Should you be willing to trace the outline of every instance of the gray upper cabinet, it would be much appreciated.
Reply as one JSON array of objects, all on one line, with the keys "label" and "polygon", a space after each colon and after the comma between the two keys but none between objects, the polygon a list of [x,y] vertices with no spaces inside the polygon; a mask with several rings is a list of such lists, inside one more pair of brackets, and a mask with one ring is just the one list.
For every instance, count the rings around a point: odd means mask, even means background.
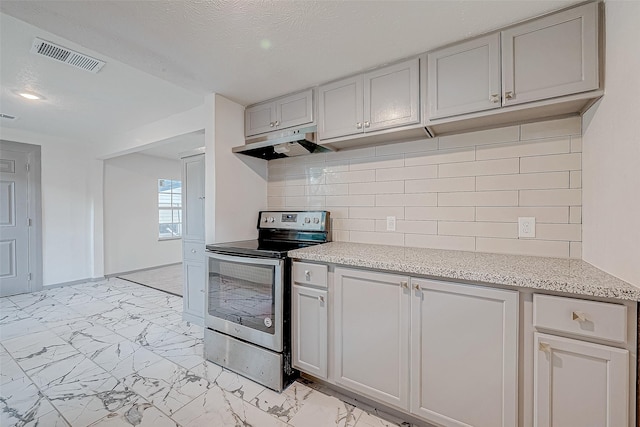
[{"label": "gray upper cabinet", "polygon": [[245,111],[245,136],[249,137],[254,135],[298,126],[313,122],[314,118],[313,97],[313,90],[309,89],[304,91],[282,97],[248,107]]},{"label": "gray upper cabinet", "polygon": [[495,33],[431,52],[427,55],[428,85],[428,114],[431,119],[446,117],[487,110],[501,107],[500,44],[500,33]]},{"label": "gray upper cabinet", "polygon": [[325,85],[319,87],[319,123],[318,130],[320,139],[323,140],[370,132],[412,124],[420,122],[419,58],[409,60]]},{"label": "gray upper cabinet", "polygon": [[502,31],[503,93],[503,105],[507,106],[598,89],[599,85],[598,64],[598,3],[591,3],[526,23]]}]

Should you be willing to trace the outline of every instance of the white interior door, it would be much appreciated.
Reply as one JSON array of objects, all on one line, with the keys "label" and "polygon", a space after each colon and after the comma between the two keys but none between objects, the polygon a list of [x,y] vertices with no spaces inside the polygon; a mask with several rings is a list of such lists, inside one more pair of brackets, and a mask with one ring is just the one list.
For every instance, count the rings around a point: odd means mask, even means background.
[{"label": "white interior door", "polygon": [[4,296],[30,292],[29,261],[29,236],[28,213],[28,173],[27,168],[28,154],[23,152],[8,150],[3,148],[0,157],[0,296]]}]

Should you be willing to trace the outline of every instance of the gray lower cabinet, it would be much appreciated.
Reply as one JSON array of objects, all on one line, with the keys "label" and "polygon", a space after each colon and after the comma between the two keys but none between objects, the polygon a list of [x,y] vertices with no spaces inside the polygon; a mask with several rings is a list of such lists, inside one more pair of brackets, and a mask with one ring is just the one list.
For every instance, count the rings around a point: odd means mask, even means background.
[{"label": "gray lower cabinet", "polygon": [[319,101],[318,106],[318,131],[320,140],[328,140],[335,138],[366,133],[413,124],[420,123],[419,57],[410,60],[384,67],[362,74],[320,86],[318,90]]},{"label": "gray lower cabinet", "polygon": [[328,353],[327,320],[327,291],[294,284],[292,290],[292,348],[293,366],[298,369],[322,379],[327,379],[327,357]]},{"label": "gray lower cabinet", "polygon": [[333,297],[334,311],[334,343],[335,383],[344,387],[403,410],[409,410],[409,345],[410,331],[409,327],[410,293],[407,276],[380,273],[336,267],[334,275],[335,285],[335,293]]},{"label": "gray lower cabinet", "polygon": [[205,232],[204,209],[205,181],[205,164],[204,153],[182,158],[182,169],[183,247],[183,271],[184,275],[183,298],[183,319],[199,324],[204,324],[205,290]]},{"label": "gray lower cabinet", "polygon": [[411,278],[411,285],[411,413],[442,426],[453,427],[474,426],[479,427],[518,426],[518,292],[484,287],[432,280]]}]

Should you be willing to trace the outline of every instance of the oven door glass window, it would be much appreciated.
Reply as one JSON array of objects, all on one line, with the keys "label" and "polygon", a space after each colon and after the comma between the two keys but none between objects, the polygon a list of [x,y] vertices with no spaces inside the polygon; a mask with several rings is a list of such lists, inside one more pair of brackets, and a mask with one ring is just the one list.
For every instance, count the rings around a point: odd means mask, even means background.
[{"label": "oven door glass window", "polygon": [[246,257],[242,262],[237,262],[209,257],[208,296],[208,315],[269,334],[274,334],[276,321],[276,285],[280,268],[274,265],[249,264]]}]

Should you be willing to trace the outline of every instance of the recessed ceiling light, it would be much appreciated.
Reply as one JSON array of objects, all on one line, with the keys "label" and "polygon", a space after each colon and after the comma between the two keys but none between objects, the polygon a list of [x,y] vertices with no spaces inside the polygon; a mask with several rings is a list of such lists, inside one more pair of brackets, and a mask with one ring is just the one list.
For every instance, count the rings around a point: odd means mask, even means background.
[{"label": "recessed ceiling light", "polygon": [[25,92],[18,92],[18,95],[22,96],[24,98],[31,100],[42,100],[44,97],[41,96],[33,93]]}]

